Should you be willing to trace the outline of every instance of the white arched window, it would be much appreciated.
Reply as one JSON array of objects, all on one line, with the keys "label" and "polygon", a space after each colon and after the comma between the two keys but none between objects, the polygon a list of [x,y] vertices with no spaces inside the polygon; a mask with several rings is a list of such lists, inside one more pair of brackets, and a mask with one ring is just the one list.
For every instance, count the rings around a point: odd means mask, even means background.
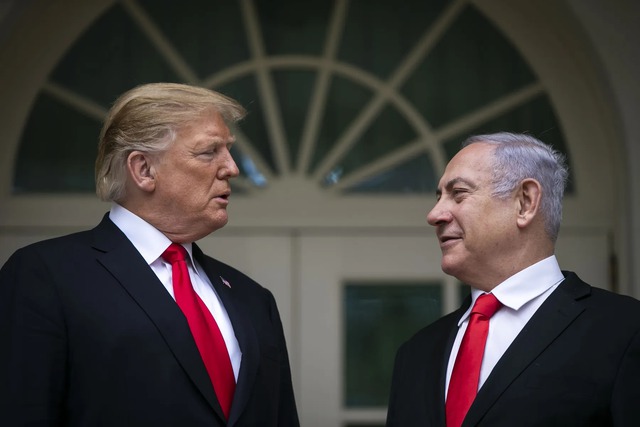
[{"label": "white arched window", "polygon": [[[530,133],[566,151],[562,130],[540,80],[514,47],[476,8],[464,1],[406,1],[390,10],[387,1],[294,2],[196,2],[188,9],[178,2],[118,1],[81,34],[51,72],[35,102],[22,137],[14,175],[14,193],[92,191],[97,131],[107,109],[116,96],[137,84],[152,81],[182,81],[216,89],[241,101],[251,113],[238,129],[239,141],[236,158],[244,176],[237,185],[248,195],[291,179],[307,181],[309,188],[345,195],[363,193],[434,193],[437,179],[462,138],[471,133],[505,130]],[[60,137],[63,143],[51,144],[52,135]]]}]

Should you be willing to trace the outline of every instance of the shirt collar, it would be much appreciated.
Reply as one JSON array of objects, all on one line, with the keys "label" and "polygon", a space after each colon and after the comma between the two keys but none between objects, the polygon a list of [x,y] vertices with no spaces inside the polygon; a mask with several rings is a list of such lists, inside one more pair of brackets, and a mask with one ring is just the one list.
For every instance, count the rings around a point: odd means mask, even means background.
[{"label": "shirt collar", "polygon": [[[157,260],[172,242],[161,232],[150,224],[138,216],[117,203],[113,203],[110,210],[109,217],[131,242],[149,265]],[[181,244],[187,251],[191,260],[193,266],[192,243]]]},{"label": "shirt collar", "polygon": [[[491,292],[500,302],[504,306],[516,311],[530,301],[541,295],[550,288],[559,283],[564,279],[555,255],[552,255],[520,271],[507,279],[494,288]],[[477,298],[485,292],[472,288],[471,293],[472,300],[469,308],[464,314],[458,324],[462,324],[469,316],[472,308]]]}]

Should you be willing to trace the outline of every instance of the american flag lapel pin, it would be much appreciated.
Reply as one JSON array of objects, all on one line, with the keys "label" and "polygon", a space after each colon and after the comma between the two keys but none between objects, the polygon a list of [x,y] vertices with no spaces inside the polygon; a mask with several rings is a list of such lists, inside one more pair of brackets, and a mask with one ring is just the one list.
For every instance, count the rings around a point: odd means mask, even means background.
[{"label": "american flag lapel pin", "polygon": [[231,286],[229,282],[224,278],[221,276],[219,276],[223,284],[230,288],[231,288]]}]

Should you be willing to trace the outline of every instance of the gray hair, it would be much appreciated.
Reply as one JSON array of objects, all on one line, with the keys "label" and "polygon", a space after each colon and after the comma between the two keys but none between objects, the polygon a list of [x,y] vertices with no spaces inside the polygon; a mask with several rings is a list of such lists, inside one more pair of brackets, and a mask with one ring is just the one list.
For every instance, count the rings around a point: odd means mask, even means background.
[{"label": "gray hair", "polygon": [[96,193],[102,201],[120,201],[126,196],[125,191],[127,158],[130,153],[137,150],[150,153],[158,153],[166,150],[175,139],[179,129],[200,118],[207,112],[213,110],[219,112],[226,123],[234,123],[245,117],[246,111],[238,102],[219,93],[205,88],[183,84],[167,83],[152,83],[136,87],[124,93],[117,99],[107,115],[99,137],[98,154],[95,165]]},{"label": "gray hair", "polygon": [[554,243],[557,239],[562,215],[562,201],[568,177],[568,168],[565,160],[565,156],[541,141],[529,135],[501,132],[493,134],[471,136],[462,143],[463,147],[479,142],[495,145],[493,167],[493,195],[500,198],[506,198],[524,179],[532,178],[538,181],[542,186],[541,209],[544,220],[546,232]]}]

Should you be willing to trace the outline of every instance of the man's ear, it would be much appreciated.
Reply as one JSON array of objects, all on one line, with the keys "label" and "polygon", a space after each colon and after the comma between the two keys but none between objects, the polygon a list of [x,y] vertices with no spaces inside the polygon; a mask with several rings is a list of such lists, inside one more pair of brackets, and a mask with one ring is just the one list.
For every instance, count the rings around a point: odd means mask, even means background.
[{"label": "man's ear", "polygon": [[524,228],[531,223],[538,213],[540,206],[542,194],[542,188],[540,184],[536,179],[529,178],[522,181],[518,187],[516,196],[517,202],[517,224],[520,228]]},{"label": "man's ear", "polygon": [[156,182],[155,179],[155,170],[152,163],[152,159],[148,152],[136,151],[132,151],[127,158],[127,169],[133,183],[137,187],[142,191],[147,192],[154,192]]}]

